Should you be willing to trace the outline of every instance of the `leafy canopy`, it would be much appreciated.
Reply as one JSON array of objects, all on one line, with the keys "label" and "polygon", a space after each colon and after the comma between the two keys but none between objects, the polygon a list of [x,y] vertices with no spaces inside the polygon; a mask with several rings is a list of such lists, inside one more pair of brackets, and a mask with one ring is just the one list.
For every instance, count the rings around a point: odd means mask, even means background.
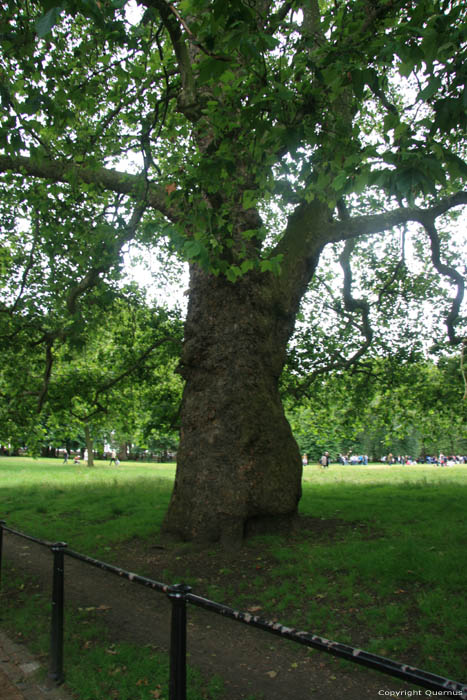
[{"label": "leafy canopy", "polygon": [[[112,280],[120,269],[122,248],[132,239],[203,266],[205,270],[234,282],[257,271],[273,273],[284,305],[293,309],[309,284],[322,247],[334,245],[334,260],[342,263],[344,296],[329,305],[364,345],[372,341],[371,323],[393,311],[396,292],[404,298],[425,298],[435,291],[423,284],[427,261],[450,285],[439,289],[452,343],[462,340],[463,261],[450,246],[448,220],[440,233],[437,220],[465,201],[466,64],[467,9],[461,0],[293,2],[202,0],[139,0],[134,4],[120,0],[9,1],[2,3],[1,64],[0,169],[4,172],[1,208],[5,240],[0,251],[4,276],[12,276],[23,300],[29,288],[28,324],[37,325],[46,341],[57,337],[58,327],[80,326],[77,302],[104,294],[101,279]],[[413,271],[396,238],[413,236],[412,250],[424,268]],[[9,289],[3,303],[8,323],[21,314],[18,299]],[[32,274],[27,257],[36,249],[45,257],[42,272]],[[41,285],[49,293],[48,312],[44,317],[44,299],[34,307],[33,290]],[[320,297],[337,283],[321,273],[314,283]],[[393,236],[387,232],[412,220],[421,227],[422,235],[404,229]],[[353,296],[352,283],[369,290],[366,301]],[[351,261],[360,260],[358,274],[352,278]],[[378,249],[364,237],[378,235]]]}]

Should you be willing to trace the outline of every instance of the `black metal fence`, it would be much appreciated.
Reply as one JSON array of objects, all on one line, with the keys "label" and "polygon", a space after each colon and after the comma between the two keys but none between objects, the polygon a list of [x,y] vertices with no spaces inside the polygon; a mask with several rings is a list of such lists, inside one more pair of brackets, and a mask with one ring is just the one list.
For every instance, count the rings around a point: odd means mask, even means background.
[{"label": "black metal fence", "polygon": [[186,700],[186,673],[187,603],[300,644],[378,671],[420,687],[434,691],[433,695],[455,697],[467,700],[467,685],[342,643],[336,642],[306,631],[300,631],[224,605],[193,594],[190,587],[184,584],[169,585],[150,579],[69,549],[64,542],[48,542],[18,531],[6,525],[5,521],[0,521],[0,583],[1,579],[3,530],[49,548],[53,555],[53,574],[49,675],[58,685],[64,681],[63,661],[64,599],[64,559],[65,555],[167,595],[171,603],[170,658],[169,700]]}]

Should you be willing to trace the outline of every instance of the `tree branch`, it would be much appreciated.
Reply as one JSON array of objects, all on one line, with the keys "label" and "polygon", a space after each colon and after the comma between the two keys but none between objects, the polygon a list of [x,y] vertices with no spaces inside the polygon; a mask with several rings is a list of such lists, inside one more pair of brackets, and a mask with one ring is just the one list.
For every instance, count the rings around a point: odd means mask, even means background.
[{"label": "tree branch", "polygon": [[449,278],[457,287],[457,292],[452,302],[450,311],[446,318],[445,322],[447,327],[448,335],[451,344],[456,345],[464,341],[464,338],[456,335],[454,327],[458,320],[460,307],[464,297],[465,287],[465,282],[463,276],[456,270],[452,267],[442,262],[440,256],[440,246],[439,237],[434,222],[434,217],[432,220],[427,216],[423,223],[425,229],[430,239],[431,244],[432,260],[435,269],[442,275]]},{"label": "tree branch", "polygon": [[53,340],[48,340],[46,347],[46,362],[45,366],[43,384],[38,397],[37,413],[40,413],[43,407],[44,402],[47,395],[48,391],[54,358],[53,353]]},{"label": "tree branch", "polygon": [[169,196],[164,186],[158,185],[153,182],[147,182],[144,176],[126,173],[108,168],[88,168],[69,162],[42,158],[38,160],[22,156],[12,156],[0,155],[0,172],[12,172],[40,178],[56,182],[74,182],[92,184],[114,192],[139,198],[145,197],[148,205],[161,213],[173,222],[181,220],[182,214],[179,208],[169,202]]},{"label": "tree branch", "polygon": [[461,191],[441,200],[432,206],[425,209],[415,208],[406,208],[402,207],[382,214],[353,217],[344,220],[334,221],[329,224],[327,242],[337,242],[364,235],[369,235],[383,232],[396,226],[412,221],[417,222],[423,225],[427,218],[433,220],[455,207],[467,204],[467,191]]},{"label": "tree branch", "polygon": [[[100,274],[107,272],[111,264],[102,264],[90,269],[84,277],[75,286],[71,288],[66,301],[67,309],[71,315],[76,312],[77,299],[86,291],[94,286],[98,283]],[[141,219],[146,208],[144,201],[137,204],[134,209],[129,222],[123,229],[122,233],[115,240],[117,249],[120,250],[123,244],[133,237],[135,230]]]},{"label": "tree branch", "polygon": [[467,346],[467,339],[464,339],[462,345],[461,352],[460,365],[460,369],[464,384],[464,390],[463,400],[467,400],[467,379],[466,370],[464,362],[464,357]]},{"label": "tree branch", "polygon": [[[467,192],[462,191],[444,199],[427,209],[416,209],[400,208],[386,214],[366,217],[348,218],[344,216],[340,222],[332,225],[343,229],[347,226],[353,237],[365,234],[378,233],[391,228],[396,225],[413,221],[423,225],[430,239],[433,265],[440,274],[450,279],[457,287],[457,293],[452,302],[451,308],[446,320],[446,324],[450,343],[454,345],[463,341],[462,337],[456,336],[454,327],[458,319],[461,304],[464,298],[465,286],[464,278],[457,270],[441,261],[439,239],[435,224],[436,218],[447,212],[452,208],[467,203]],[[347,243],[353,239],[349,236],[343,236],[340,240],[347,239]]]},{"label": "tree branch", "polygon": [[345,363],[346,368],[356,362],[366,351],[371,344],[373,337],[373,331],[371,327],[369,316],[370,307],[367,301],[363,299],[357,299],[352,296],[352,273],[350,265],[350,258],[356,243],[355,239],[351,239],[345,242],[344,249],[339,259],[342,268],[344,273],[343,292],[344,305],[346,310],[350,312],[358,311],[361,315],[362,321],[361,331],[365,337],[365,341],[352,357],[348,358]]},{"label": "tree branch", "polygon": [[[31,249],[28,257],[28,261],[23,272],[20,289],[16,299],[11,307],[5,307],[6,311],[11,315],[15,312],[18,306],[25,289],[28,276],[33,266],[36,247],[39,239],[39,224],[37,214],[36,212],[34,223],[34,234]],[[0,309],[2,312],[4,309]]]},{"label": "tree branch", "polygon": [[116,377],[99,387],[95,392],[93,403],[97,403],[97,400],[100,395],[108,391],[121,381],[126,377],[132,374],[135,370],[139,368],[146,358],[157,348],[167,342],[173,342],[178,343],[179,341],[171,336],[167,336],[157,341],[149,346],[137,359],[131,366],[127,368]]},{"label": "tree branch", "polygon": [[197,122],[201,114],[196,92],[196,88],[190,55],[181,30],[180,25],[183,27],[188,36],[192,37],[193,35],[174,6],[165,0],[139,0],[140,4],[146,7],[155,9],[159,14],[164,25],[168,33],[176,56],[179,69],[182,80],[182,88],[178,98],[178,106],[180,111],[192,122]]}]

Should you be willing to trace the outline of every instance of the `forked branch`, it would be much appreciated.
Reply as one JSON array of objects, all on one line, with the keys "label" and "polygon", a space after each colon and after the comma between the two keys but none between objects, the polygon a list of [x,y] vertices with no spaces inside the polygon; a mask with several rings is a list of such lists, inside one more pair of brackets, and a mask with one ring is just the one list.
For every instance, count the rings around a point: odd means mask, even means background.
[{"label": "forked branch", "polygon": [[431,247],[431,254],[432,262],[436,270],[442,275],[448,278],[457,288],[457,293],[452,301],[450,310],[446,318],[446,323],[449,340],[452,345],[456,345],[462,342],[465,342],[465,338],[456,335],[455,326],[459,319],[459,315],[460,307],[464,297],[465,289],[465,281],[462,275],[454,268],[441,261],[440,246],[439,236],[435,224],[434,219],[427,216],[421,221],[430,239]]},{"label": "forked branch", "polygon": [[346,361],[347,367],[355,363],[364,354],[371,344],[373,337],[373,331],[370,322],[370,308],[368,302],[363,299],[359,299],[352,296],[352,272],[350,264],[350,258],[356,243],[355,240],[348,240],[345,244],[344,249],[339,260],[344,273],[343,292],[344,305],[346,310],[350,312],[359,312],[362,319],[361,331],[366,340],[353,356]]}]

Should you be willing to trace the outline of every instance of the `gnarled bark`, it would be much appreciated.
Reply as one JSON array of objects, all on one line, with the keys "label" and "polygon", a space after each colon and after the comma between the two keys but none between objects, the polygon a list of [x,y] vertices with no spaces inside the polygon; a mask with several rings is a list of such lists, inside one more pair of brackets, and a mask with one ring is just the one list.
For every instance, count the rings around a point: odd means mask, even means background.
[{"label": "gnarled bark", "polygon": [[182,429],[175,486],[164,527],[165,531],[189,540],[234,542],[266,525],[289,523],[295,518],[301,491],[301,462],[298,448],[284,414],[278,390],[278,381],[284,363],[286,344],[293,327],[294,316],[285,312],[277,301],[269,275],[249,275],[234,284],[193,267],[185,344],[180,370],[186,381],[182,407]]}]

